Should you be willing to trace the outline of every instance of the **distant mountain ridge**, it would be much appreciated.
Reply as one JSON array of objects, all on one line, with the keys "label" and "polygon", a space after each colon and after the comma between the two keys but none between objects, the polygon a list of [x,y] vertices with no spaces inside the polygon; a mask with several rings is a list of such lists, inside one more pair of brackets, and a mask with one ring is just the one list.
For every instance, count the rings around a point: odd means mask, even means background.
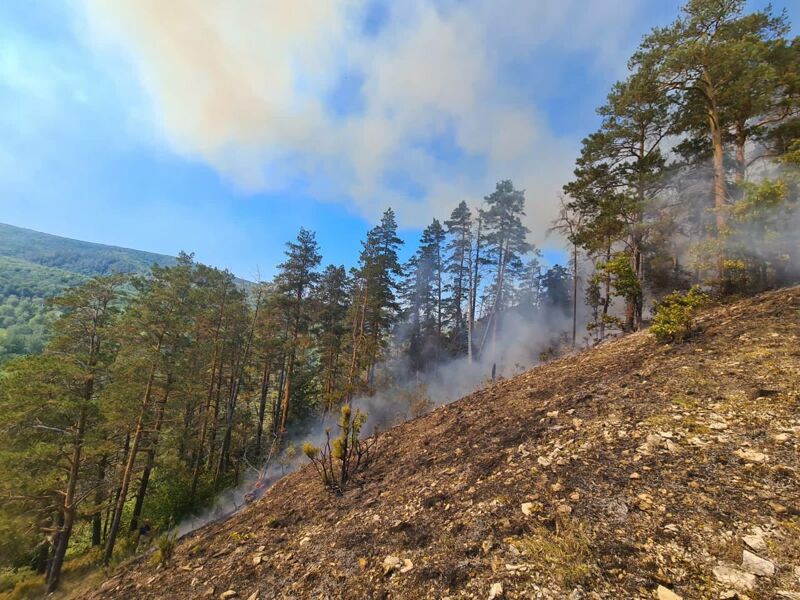
[{"label": "distant mountain ridge", "polygon": [[168,266],[176,263],[176,257],[155,253],[96,243],[82,241],[0,223],[0,256],[15,258],[46,267],[53,267],[69,272],[89,276],[99,276],[117,272],[128,273],[147,273],[153,264]]},{"label": "distant mountain ridge", "polygon": [[88,278],[116,273],[146,274],[154,263],[163,266],[176,265],[176,258],[172,256],[72,239],[0,223],[0,362],[21,355],[40,352],[46,340],[48,322],[54,313],[46,308],[46,299],[58,295],[69,287],[81,284]]}]

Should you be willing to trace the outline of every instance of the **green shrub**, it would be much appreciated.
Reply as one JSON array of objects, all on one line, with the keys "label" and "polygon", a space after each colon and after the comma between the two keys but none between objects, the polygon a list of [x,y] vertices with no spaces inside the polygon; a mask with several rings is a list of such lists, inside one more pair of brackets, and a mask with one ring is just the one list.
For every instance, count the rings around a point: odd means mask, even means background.
[{"label": "green shrub", "polygon": [[305,442],[302,448],[303,452],[312,462],[327,489],[337,494],[342,494],[353,476],[360,470],[366,467],[371,457],[371,452],[375,443],[375,438],[368,440],[360,440],[360,432],[366,420],[366,415],[357,409],[354,415],[350,406],[346,404],[342,406],[339,424],[340,434],[331,441],[330,430],[326,431],[326,443],[322,448],[318,448],[309,442]]},{"label": "green shrub", "polygon": [[177,539],[177,533],[168,531],[156,538],[155,543],[156,547],[156,551],[153,558],[153,562],[158,565],[165,565],[169,563],[173,557]]},{"label": "green shrub", "polygon": [[650,330],[660,342],[682,342],[694,331],[694,318],[696,311],[710,303],[710,297],[695,285],[687,293],[674,292],[668,295],[662,300],[654,305],[655,313]]}]

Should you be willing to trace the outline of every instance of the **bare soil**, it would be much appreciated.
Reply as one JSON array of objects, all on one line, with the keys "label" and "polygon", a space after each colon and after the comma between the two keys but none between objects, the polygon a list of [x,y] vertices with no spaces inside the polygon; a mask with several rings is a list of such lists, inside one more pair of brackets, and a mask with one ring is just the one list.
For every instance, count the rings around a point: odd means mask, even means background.
[{"label": "bare soil", "polygon": [[[381,434],[378,457],[356,485],[339,498],[324,491],[313,468],[306,468],[281,480],[258,501],[225,522],[212,524],[178,543],[171,565],[155,569],[146,557],[125,565],[88,598],[217,598],[230,590],[239,598],[455,599],[470,598],[657,598],[659,585],[684,598],[800,598],[800,287],[770,293],[709,311],[699,320],[700,332],[681,345],[662,345],[643,331],[532,369]],[[775,574],[745,578],[751,584],[734,584],[713,574],[721,566],[740,572],[746,534],[762,538],[765,546],[755,553],[775,566]]]}]

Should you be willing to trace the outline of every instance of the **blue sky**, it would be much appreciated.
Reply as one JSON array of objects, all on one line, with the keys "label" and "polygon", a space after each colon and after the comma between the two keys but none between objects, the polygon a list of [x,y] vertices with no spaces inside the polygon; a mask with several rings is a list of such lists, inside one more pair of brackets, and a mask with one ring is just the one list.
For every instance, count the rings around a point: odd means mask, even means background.
[{"label": "blue sky", "polygon": [[[498,179],[510,178],[527,190],[531,238],[557,260],[562,242],[544,235],[554,212],[557,190],[569,175],[580,139],[598,125],[594,111],[613,81],[624,76],[625,61],[645,32],[674,18],[680,3],[669,0],[565,0],[557,3],[516,0],[293,1],[133,0],[9,0],[0,6],[0,221],[55,234],[170,254],[192,250],[202,262],[229,268],[243,278],[271,277],[285,245],[301,225],[316,231],[326,262],[353,264],[362,236],[388,205],[398,212],[402,235],[412,247],[421,227],[433,217],[444,218],[461,198],[476,205]],[[800,22],[800,8],[786,4],[792,23]]]}]

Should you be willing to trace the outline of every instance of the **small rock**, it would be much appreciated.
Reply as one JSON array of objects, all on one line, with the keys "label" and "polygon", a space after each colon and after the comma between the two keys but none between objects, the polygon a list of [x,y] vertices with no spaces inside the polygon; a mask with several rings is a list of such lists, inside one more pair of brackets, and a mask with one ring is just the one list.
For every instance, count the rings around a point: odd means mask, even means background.
[{"label": "small rock", "polygon": [[388,575],[397,569],[399,569],[402,564],[402,560],[396,556],[387,555],[383,562],[383,567],[384,575]]},{"label": "small rock", "polygon": [[564,486],[559,482],[557,482],[551,485],[551,491],[555,493],[556,493],[562,490]]},{"label": "small rock", "polygon": [[583,423],[583,420],[579,418],[575,418],[571,421],[573,425],[576,429],[581,427]]},{"label": "small rock", "polygon": [[239,596],[237,591],[230,589],[220,594],[219,599],[221,600],[225,600]]},{"label": "small rock", "polygon": [[713,422],[708,425],[709,429],[718,431],[725,430],[729,427],[727,424],[723,422],[716,421],[714,422]]},{"label": "small rock", "polygon": [[769,577],[775,574],[775,566],[771,561],[764,559],[746,550],[743,551],[742,567],[745,571],[754,575]]},{"label": "small rock", "polygon": [[300,540],[299,545],[301,545],[301,546],[309,542],[312,539],[308,536],[306,536]]},{"label": "small rock", "polygon": [[749,547],[756,552],[761,552],[763,553],[767,551],[767,547],[766,543],[764,539],[761,535],[754,534],[752,535],[746,535],[742,537],[743,542]]},{"label": "small rock", "polygon": [[633,480],[637,480],[641,478],[640,474],[638,472],[634,472],[629,475],[629,479]]},{"label": "small rock", "polygon": [[796,592],[785,590],[777,590],[777,595],[782,598],[789,600],[800,600],[800,592]]},{"label": "small rock", "polygon": [[368,563],[366,558],[362,557],[358,558],[358,563],[361,570],[365,570],[367,566]]},{"label": "small rock", "polygon": [[410,559],[403,559],[403,566],[400,568],[399,572],[402,574],[406,573],[413,569],[414,565]]},{"label": "small rock", "polygon": [[568,515],[572,512],[572,507],[567,504],[561,504],[556,508],[556,512],[557,514]]},{"label": "small rock", "polygon": [[751,449],[740,448],[734,453],[739,457],[748,462],[758,463],[762,463],[767,460],[767,456],[764,454]]},{"label": "small rock", "polygon": [[559,413],[558,409],[554,411],[551,411],[547,412],[547,417],[553,418],[558,417]]},{"label": "small rock", "polygon": [[549,459],[543,456],[539,456],[537,459],[538,464],[544,467],[546,467],[550,466],[552,461]]},{"label": "small rock", "polygon": [[781,442],[779,443],[785,442],[789,440],[789,435],[786,433],[779,433],[773,436],[776,442]]},{"label": "small rock", "polygon": [[253,557],[252,562],[253,565],[256,566],[260,565],[263,560],[263,558],[261,555],[257,555]]},{"label": "small rock", "polygon": [[497,583],[492,583],[489,592],[488,600],[494,600],[503,596],[503,587],[501,582],[495,582]]},{"label": "small rock", "polygon": [[756,583],[756,578],[754,575],[747,573],[725,566],[716,566],[712,571],[717,580],[724,585],[729,585],[741,590],[750,590],[754,588]]},{"label": "small rock", "polygon": [[526,502],[521,505],[521,511],[522,511],[524,515],[529,516],[534,513],[534,504],[531,502]]},{"label": "small rock", "polygon": [[671,590],[661,585],[657,586],[656,595],[659,600],[682,600],[682,597],[676,594]]},{"label": "small rock", "polygon": [[580,493],[577,491],[575,491],[571,493],[569,497],[571,501],[576,502],[580,500]]},{"label": "small rock", "polygon": [[258,600],[259,591],[255,591],[249,596],[248,596],[247,600]]}]

